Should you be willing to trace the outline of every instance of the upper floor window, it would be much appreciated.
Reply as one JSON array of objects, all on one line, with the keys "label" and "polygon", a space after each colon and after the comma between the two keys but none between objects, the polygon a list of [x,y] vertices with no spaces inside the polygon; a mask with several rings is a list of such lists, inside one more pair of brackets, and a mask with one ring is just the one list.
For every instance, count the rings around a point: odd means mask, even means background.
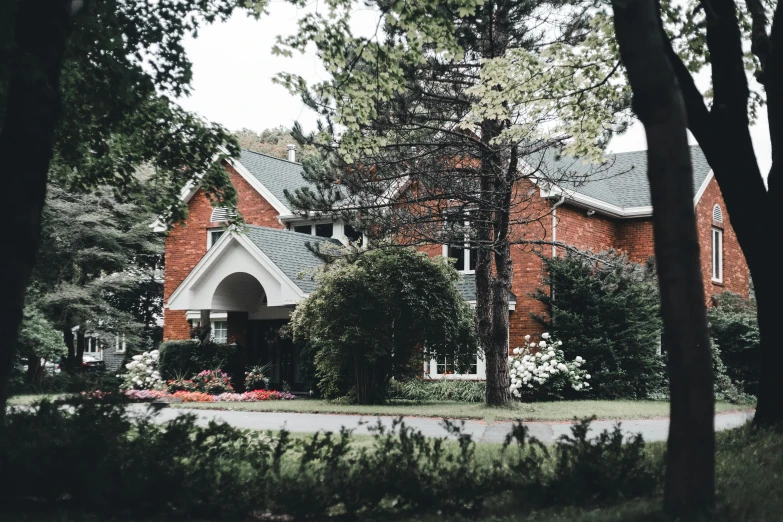
[{"label": "upper floor window", "polygon": [[465,221],[460,233],[456,236],[462,235],[465,241],[461,243],[458,239],[447,245],[444,245],[444,256],[455,260],[455,265],[456,270],[466,273],[474,273],[476,268],[478,254],[478,250],[470,245],[470,221]]},{"label": "upper floor window", "polygon": [[328,223],[322,223],[293,225],[293,229],[295,232],[302,233],[319,237],[332,238],[334,231],[334,224],[330,222]]},{"label": "upper floor window", "polygon": [[712,260],[712,280],[716,282],[723,282],[723,230],[716,228],[712,228],[712,238],[711,242]]},{"label": "upper floor window", "polygon": [[722,210],[720,206],[716,204],[713,208],[713,221],[721,223],[723,222],[723,215]]},{"label": "upper floor window", "polygon": [[218,241],[225,231],[222,227],[218,229],[211,229],[207,230],[207,249],[209,249]]}]

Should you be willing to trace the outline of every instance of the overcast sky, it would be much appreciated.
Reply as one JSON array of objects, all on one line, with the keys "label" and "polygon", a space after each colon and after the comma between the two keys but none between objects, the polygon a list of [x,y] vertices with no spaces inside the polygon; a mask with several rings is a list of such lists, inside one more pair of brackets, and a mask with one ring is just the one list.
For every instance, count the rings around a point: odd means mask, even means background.
[{"label": "overcast sky", "polygon": [[[257,131],[281,125],[290,127],[298,120],[306,130],[314,130],[316,117],[300,100],[272,81],[275,74],[282,71],[300,74],[311,83],[328,78],[314,53],[287,58],[273,56],[271,51],[276,36],[295,33],[297,20],[304,12],[286,2],[272,0],[269,5],[269,14],[256,21],[243,15],[233,17],[226,23],[213,25],[200,30],[198,38],[187,40],[185,48],[193,63],[193,89],[191,97],[179,100],[183,107],[221,124],[232,130],[247,128]],[[766,173],[771,163],[766,111],[762,111],[762,116],[751,131],[762,172]],[[636,123],[627,133],[612,140],[609,151],[620,152],[647,149],[642,126]],[[377,21],[375,13],[365,11],[354,13],[354,28],[373,30]]]}]

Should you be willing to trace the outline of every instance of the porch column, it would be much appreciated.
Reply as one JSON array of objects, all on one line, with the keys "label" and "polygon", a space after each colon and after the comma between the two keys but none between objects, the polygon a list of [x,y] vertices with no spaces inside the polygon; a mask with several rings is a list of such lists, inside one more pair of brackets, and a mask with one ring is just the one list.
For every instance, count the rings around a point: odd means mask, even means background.
[{"label": "porch column", "polygon": [[209,308],[206,310],[201,310],[200,313],[200,322],[199,326],[203,328],[207,327],[207,328],[211,327],[210,312]]},{"label": "porch column", "polygon": [[232,384],[237,391],[244,391],[244,373],[247,369],[248,363],[248,349],[247,344],[249,321],[248,316],[248,312],[237,312],[227,311],[227,340],[229,344],[237,344],[240,358],[241,372],[237,375],[232,376]]}]

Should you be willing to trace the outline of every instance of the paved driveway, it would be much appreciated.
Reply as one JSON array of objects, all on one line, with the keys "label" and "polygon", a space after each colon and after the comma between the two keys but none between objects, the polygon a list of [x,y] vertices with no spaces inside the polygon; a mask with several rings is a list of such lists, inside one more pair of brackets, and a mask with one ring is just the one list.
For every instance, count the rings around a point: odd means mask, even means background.
[{"label": "paved driveway", "polygon": [[[388,416],[370,416],[274,412],[250,412],[207,410],[164,407],[156,419],[160,422],[164,422],[184,413],[191,413],[197,416],[200,424],[206,424],[211,420],[222,421],[236,427],[260,430],[276,430],[286,429],[291,432],[313,433],[319,431],[339,431],[340,427],[354,428],[355,434],[369,434],[368,425],[376,425],[378,421],[389,428],[396,417]],[[502,443],[514,424],[508,421],[489,422],[473,419],[455,422],[464,422],[464,431],[472,436],[475,441]],[[621,422],[621,429],[627,434],[641,433],[646,441],[661,441],[667,439],[669,419],[646,419],[642,420],[626,420]],[[530,422],[525,424],[529,429],[531,435],[546,443],[552,443],[561,435],[570,433],[570,422]],[[427,436],[438,437],[448,435],[440,418],[406,417],[404,422]],[[738,427],[752,419],[752,412],[718,414],[715,418],[716,431]],[[591,426],[593,432],[612,429],[617,421],[594,421]],[[140,414],[146,411],[147,405],[135,404],[130,409]]]}]

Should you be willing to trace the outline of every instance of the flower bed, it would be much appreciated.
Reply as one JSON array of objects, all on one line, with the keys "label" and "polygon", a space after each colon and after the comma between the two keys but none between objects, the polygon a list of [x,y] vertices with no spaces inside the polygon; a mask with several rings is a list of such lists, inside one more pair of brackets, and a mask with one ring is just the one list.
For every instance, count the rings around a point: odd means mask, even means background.
[{"label": "flower bed", "polygon": [[124,393],[131,400],[143,401],[165,399],[172,399],[184,402],[253,402],[273,400],[291,400],[297,397],[291,393],[265,390],[259,390],[242,393],[224,393],[217,395],[213,395],[202,392],[179,391],[172,394],[161,391],[151,390],[129,390]]}]

